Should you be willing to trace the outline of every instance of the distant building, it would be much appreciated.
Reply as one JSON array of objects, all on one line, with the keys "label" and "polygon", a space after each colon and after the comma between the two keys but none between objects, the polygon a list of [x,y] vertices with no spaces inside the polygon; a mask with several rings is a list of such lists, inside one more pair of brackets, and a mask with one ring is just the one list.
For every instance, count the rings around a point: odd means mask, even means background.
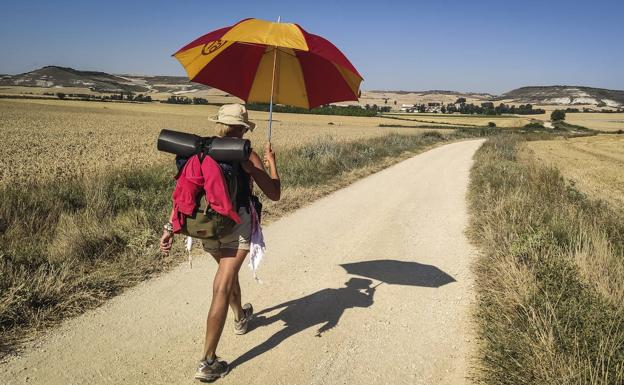
[{"label": "distant building", "polygon": [[442,102],[429,102],[428,104],[427,102],[427,107],[425,111],[428,113],[441,113],[443,104]]},{"label": "distant building", "polygon": [[413,104],[402,104],[400,108],[400,111],[409,113],[413,113],[415,110],[416,106]]}]

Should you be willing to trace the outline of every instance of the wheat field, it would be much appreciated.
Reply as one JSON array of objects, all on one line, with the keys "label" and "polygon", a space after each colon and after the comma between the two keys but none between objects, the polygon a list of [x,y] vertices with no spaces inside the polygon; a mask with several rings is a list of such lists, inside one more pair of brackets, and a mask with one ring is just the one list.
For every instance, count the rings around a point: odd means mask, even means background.
[{"label": "wheat field", "polygon": [[613,203],[617,207],[624,208],[624,135],[599,135],[595,136],[582,137],[565,140],[536,141],[527,143],[527,148],[533,152],[539,163],[557,166],[564,176],[572,180],[580,190],[595,197],[601,198]]},{"label": "wheat field", "polygon": [[[175,105],[155,103],[149,104],[47,100],[0,100],[0,128],[2,144],[0,148],[0,183],[8,180],[15,181],[35,178],[41,180],[56,180],[69,177],[80,177],[119,166],[124,168],[156,165],[171,161],[173,155],[161,153],[156,150],[156,139],[161,129],[166,128],[206,136],[214,134],[215,123],[208,121],[209,117],[217,114],[218,106]],[[391,132],[410,134],[424,131],[412,128],[379,128],[379,124],[393,124],[396,120],[381,118],[287,114],[275,113],[274,118],[272,143],[276,152],[330,137],[337,141],[350,141],[383,136]],[[267,139],[268,114],[264,112],[250,111],[250,118],[257,123],[257,128],[247,136],[256,147],[262,148]]]},{"label": "wheat field", "polygon": [[[421,124],[427,123],[432,124],[460,125],[475,126],[486,126],[490,122],[494,122],[497,127],[508,128],[518,128],[530,123],[533,119],[533,115],[521,116],[498,116],[476,115],[444,114],[434,114],[407,113],[403,114],[389,114],[385,115],[408,120]],[[405,121],[406,124],[410,122]]]},{"label": "wheat field", "polygon": [[566,122],[577,125],[596,130],[608,132],[612,132],[620,130],[624,130],[624,113],[566,113]]}]

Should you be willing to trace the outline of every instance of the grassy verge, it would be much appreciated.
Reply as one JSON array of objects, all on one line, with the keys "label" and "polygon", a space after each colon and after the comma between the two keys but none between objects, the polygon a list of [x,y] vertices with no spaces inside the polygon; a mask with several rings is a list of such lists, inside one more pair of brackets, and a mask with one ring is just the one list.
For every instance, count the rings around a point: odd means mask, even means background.
[{"label": "grassy verge", "polygon": [[516,157],[517,145],[523,139],[518,135],[507,134],[492,138],[476,153],[469,191],[469,199],[472,216],[469,234],[483,252],[476,266],[478,302],[476,313],[480,338],[480,367],[476,374],[479,382],[489,384],[622,384],[624,380],[624,256],[624,217],[601,202],[590,199],[567,182],[556,169],[529,162],[519,162]]},{"label": "grassy verge", "polygon": [[[0,185],[0,342],[0,354],[10,352],[19,340],[64,318],[82,313],[132,285],[172,266],[181,260],[180,252],[164,259],[156,248],[162,224],[167,219],[173,185],[173,165],[116,171],[81,179],[70,179],[44,184],[34,182],[17,186]],[[280,203],[266,202],[264,219],[274,219],[355,180],[439,143],[470,137],[488,135],[494,131],[473,129],[447,133],[429,132],[419,135],[394,135],[348,143],[338,142],[328,138],[309,145],[281,152],[277,158],[284,188]]]}]

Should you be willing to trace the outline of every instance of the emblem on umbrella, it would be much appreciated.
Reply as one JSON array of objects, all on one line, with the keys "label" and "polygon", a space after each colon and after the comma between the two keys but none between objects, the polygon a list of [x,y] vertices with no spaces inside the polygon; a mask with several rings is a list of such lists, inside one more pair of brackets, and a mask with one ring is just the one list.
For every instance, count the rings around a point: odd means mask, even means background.
[{"label": "emblem on umbrella", "polygon": [[269,142],[271,137],[273,103],[284,104],[310,109],[325,104],[343,101],[357,101],[362,77],[344,54],[329,41],[320,36],[309,33],[297,24],[274,22],[251,18],[240,21],[232,26],[219,29],[202,36],[183,47],[173,55],[184,67],[190,81],[207,85],[229,93],[247,102],[270,103],[269,130]]}]

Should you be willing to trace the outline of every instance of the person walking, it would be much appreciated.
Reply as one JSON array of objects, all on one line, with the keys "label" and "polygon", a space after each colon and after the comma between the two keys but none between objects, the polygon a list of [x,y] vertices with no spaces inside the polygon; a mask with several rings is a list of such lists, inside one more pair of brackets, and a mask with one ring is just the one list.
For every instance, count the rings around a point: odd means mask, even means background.
[{"label": "person walking", "polygon": [[[250,320],[253,314],[253,307],[248,303],[243,306],[238,274],[242,264],[249,252],[252,229],[252,216],[251,199],[254,182],[270,200],[279,201],[281,194],[281,185],[276,165],[275,154],[268,142],[264,149],[264,164],[268,165],[266,171],[260,156],[253,150],[248,160],[231,166],[239,167],[236,199],[235,206],[241,221],[235,225],[231,232],[217,239],[202,239],[203,249],[212,255],[219,265],[213,281],[213,294],[207,318],[204,349],[195,378],[204,381],[212,381],[226,375],[229,370],[228,362],[217,359],[216,352],[226,319],[228,304],[235,316],[234,333],[245,334]],[[217,135],[223,137],[243,138],[245,133],[254,129],[255,124],[249,121],[246,107],[240,104],[230,104],[221,106],[217,116],[210,120],[217,123]],[[166,254],[171,250],[174,237],[171,221],[165,227],[160,243],[161,251]]]}]

